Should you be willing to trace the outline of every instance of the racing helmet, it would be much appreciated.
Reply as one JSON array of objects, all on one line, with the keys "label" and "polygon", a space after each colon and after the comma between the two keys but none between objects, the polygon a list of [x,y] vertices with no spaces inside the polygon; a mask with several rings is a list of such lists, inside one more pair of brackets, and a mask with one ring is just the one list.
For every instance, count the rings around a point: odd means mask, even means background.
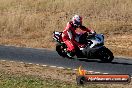
[{"label": "racing helmet", "polygon": [[74,15],[76,16],[73,16],[72,21],[74,26],[78,27],[82,25],[82,17],[78,15]]}]

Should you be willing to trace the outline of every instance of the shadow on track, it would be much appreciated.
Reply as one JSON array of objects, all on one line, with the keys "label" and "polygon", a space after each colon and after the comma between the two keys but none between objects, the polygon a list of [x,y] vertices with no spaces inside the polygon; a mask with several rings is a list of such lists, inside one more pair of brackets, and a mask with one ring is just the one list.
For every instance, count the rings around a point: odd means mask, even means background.
[{"label": "shadow on track", "polygon": [[[38,63],[46,64],[59,65],[63,65],[67,64],[69,67],[69,64],[70,62],[72,66],[73,63],[76,63],[76,61],[73,61],[73,60],[69,62],[69,60],[65,58],[60,57],[54,50],[40,49],[28,48],[20,47],[10,46],[6,46],[0,45],[0,59],[10,60],[19,61],[27,62]],[[117,65],[132,66],[132,60],[124,61],[123,60],[123,59],[116,58],[116,60],[112,61],[114,62],[108,63],[106,64]],[[82,62],[93,62],[94,64],[97,63],[104,63],[102,62],[98,59],[80,59],[77,61]],[[68,63],[66,63],[67,61]]]},{"label": "shadow on track", "polygon": [[[79,59],[79,61],[91,62],[104,63],[104,62],[99,61],[101,60],[93,59]],[[132,65],[132,63],[120,62],[116,62],[114,61],[106,64],[113,64],[118,65],[116,64],[123,65]]]}]

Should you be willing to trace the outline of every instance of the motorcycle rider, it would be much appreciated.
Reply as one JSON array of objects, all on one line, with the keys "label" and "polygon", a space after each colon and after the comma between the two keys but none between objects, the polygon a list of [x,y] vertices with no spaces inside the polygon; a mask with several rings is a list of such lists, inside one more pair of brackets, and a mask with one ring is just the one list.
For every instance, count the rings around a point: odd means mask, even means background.
[{"label": "motorcycle rider", "polygon": [[78,28],[84,31],[86,31],[92,34],[96,33],[95,32],[89,28],[86,28],[86,27],[82,25],[82,17],[78,15],[74,15],[76,16],[73,16],[72,20],[68,22],[65,28],[64,29],[63,33],[62,34],[62,38],[64,42],[67,46],[67,52],[68,50],[67,54],[69,57],[73,57],[71,55],[72,52],[75,52],[75,46],[82,47],[84,47],[84,45],[78,43],[75,39],[75,36],[78,34],[74,31]]}]

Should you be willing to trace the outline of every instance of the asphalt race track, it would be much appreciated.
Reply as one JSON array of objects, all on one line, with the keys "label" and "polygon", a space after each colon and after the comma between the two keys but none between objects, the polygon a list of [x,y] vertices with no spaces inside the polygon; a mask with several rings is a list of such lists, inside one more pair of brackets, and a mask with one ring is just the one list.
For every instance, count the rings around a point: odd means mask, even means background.
[{"label": "asphalt race track", "polygon": [[62,67],[76,69],[77,69],[81,64],[83,68],[89,71],[94,71],[104,73],[121,74],[128,74],[132,75],[132,59],[124,58],[115,58],[112,63],[101,63],[98,59],[92,60],[94,59],[84,60],[85,59],[77,60],[63,58],[58,55],[56,51],[44,49],[25,48],[16,47],[12,46],[0,46],[0,59],[2,60],[19,61],[30,63],[40,64],[45,65],[60,66]]}]

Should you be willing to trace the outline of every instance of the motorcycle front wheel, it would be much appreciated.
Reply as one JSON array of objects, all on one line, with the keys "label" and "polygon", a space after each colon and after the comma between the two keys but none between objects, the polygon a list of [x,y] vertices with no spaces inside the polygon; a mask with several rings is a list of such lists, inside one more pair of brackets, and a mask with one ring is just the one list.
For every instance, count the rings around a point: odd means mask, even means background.
[{"label": "motorcycle front wheel", "polygon": [[103,48],[100,52],[99,50],[100,60],[103,62],[108,63],[112,62],[112,61],[114,58],[113,53],[107,48]]}]

